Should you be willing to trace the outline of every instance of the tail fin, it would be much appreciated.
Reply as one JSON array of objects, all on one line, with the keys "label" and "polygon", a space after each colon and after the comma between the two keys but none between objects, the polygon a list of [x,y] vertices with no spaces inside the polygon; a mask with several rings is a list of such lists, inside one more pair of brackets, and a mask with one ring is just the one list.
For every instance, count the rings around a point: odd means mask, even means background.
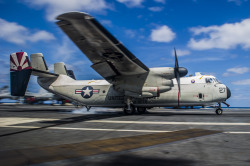
[{"label": "tail fin", "polygon": [[55,63],[54,66],[54,73],[57,74],[68,75],[67,72],[67,70],[65,64],[62,62],[57,62],[59,63]]},{"label": "tail fin", "polygon": [[28,56],[26,52],[19,52],[15,53],[12,53],[10,56],[10,68],[11,86],[11,95],[14,96],[24,96],[25,94],[30,77],[30,76],[32,72],[32,68],[28,58]]},{"label": "tail fin", "polygon": [[67,76],[71,77],[71,78],[76,80],[74,73],[72,70],[67,70],[65,63],[61,62],[57,62],[59,63],[55,63],[54,66],[54,73],[57,74],[67,75]]},{"label": "tail fin", "polygon": [[34,53],[36,54],[31,54],[30,56],[32,68],[37,70],[45,72],[49,72],[49,70],[45,61],[42,53]]}]

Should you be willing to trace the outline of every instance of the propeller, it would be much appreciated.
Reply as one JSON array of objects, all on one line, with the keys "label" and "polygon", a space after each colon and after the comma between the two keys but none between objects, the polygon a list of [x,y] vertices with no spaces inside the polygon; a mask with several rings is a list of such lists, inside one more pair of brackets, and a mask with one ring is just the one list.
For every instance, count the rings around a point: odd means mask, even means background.
[{"label": "propeller", "polygon": [[174,47],[175,57],[175,65],[174,69],[175,77],[177,82],[178,88],[178,106],[179,108],[179,104],[180,90],[180,78],[179,67],[177,55],[176,50]]},{"label": "propeller", "polygon": [[175,65],[174,70],[175,76],[178,86],[178,108],[179,106],[179,99],[181,94],[180,81],[180,77],[181,77],[185,76],[188,72],[188,71],[187,69],[183,67],[179,67],[177,55],[176,50],[174,47],[175,57]]}]

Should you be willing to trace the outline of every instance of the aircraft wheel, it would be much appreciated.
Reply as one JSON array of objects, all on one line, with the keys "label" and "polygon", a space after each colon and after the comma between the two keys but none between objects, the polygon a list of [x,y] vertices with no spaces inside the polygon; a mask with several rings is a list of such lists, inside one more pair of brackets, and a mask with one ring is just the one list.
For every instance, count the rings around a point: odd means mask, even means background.
[{"label": "aircraft wheel", "polygon": [[223,110],[219,108],[220,109],[216,109],[216,114],[218,115],[222,115],[223,111]]},{"label": "aircraft wheel", "polygon": [[137,110],[138,113],[141,114],[145,113],[146,112],[146,108],[144,107],[138,107]]},{"label": "aircraft wheel", "polygon": [[131,108],[130,111],[126,105],[126,108],[125,106],[123,110],[126,115],[131,115],[135,113],[135,108],[132,104],[130,107]]}]

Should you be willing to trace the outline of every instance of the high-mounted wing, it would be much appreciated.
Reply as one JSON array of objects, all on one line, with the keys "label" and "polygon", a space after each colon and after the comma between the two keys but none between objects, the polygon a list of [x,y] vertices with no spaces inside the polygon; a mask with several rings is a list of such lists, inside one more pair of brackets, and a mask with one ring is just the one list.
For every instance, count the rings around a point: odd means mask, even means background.
[{"label": "high-mounted wing", "polygon": [[91,67],[96,71],[103,77],[108,81],[112,83],[113,78],[117,76],[125,76],[141,74],[145,73],[149,71],[148,67],[147,67],[128,50],[114,37],[94,18],[86,13],[76,12],[70,12],[58,16],[56,19],[61,20],[56,23],[71,39],[81,50],[90,60],[93,64]]}]

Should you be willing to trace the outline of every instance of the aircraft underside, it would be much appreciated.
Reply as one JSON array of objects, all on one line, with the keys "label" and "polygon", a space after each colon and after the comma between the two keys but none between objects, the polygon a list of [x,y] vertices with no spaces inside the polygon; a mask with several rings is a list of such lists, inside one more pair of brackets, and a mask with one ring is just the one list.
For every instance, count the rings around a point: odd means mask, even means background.
[{"label": "aircraft underside", "polygon": [[[52,78],[38,78],[38,82],[41,86],[47,90],[60,96],[75,102],[79,105],[82,105],[88,107],[118,107],[122,108],[126,107],[127,98],[123,93],[116,90],[112,84],[102,84],[96,85],[96,82],[100,82],[103,80],[89,80],[88,84],[84,84],[80,81],[74,81],[74,83],[68,83],[66,77],[63,83],[58,83],[61,79],[56,80]],[[178,101],[178,93],[177,86],[174,86],[169,92],[161,93],[159,97],[143,98],[130,98],[131,102],[134,107],[143,107],[147,108],[158,107],[170,107],[193,106],[209,106],[214,105],[217,103],[211,100],[214,99],[206,93],[199,90],[199,92],[196,90],[191,91],[187,91],[187,85],[182,85],[183,89]],[[200,93],[203,96],[199,96]]]}]

